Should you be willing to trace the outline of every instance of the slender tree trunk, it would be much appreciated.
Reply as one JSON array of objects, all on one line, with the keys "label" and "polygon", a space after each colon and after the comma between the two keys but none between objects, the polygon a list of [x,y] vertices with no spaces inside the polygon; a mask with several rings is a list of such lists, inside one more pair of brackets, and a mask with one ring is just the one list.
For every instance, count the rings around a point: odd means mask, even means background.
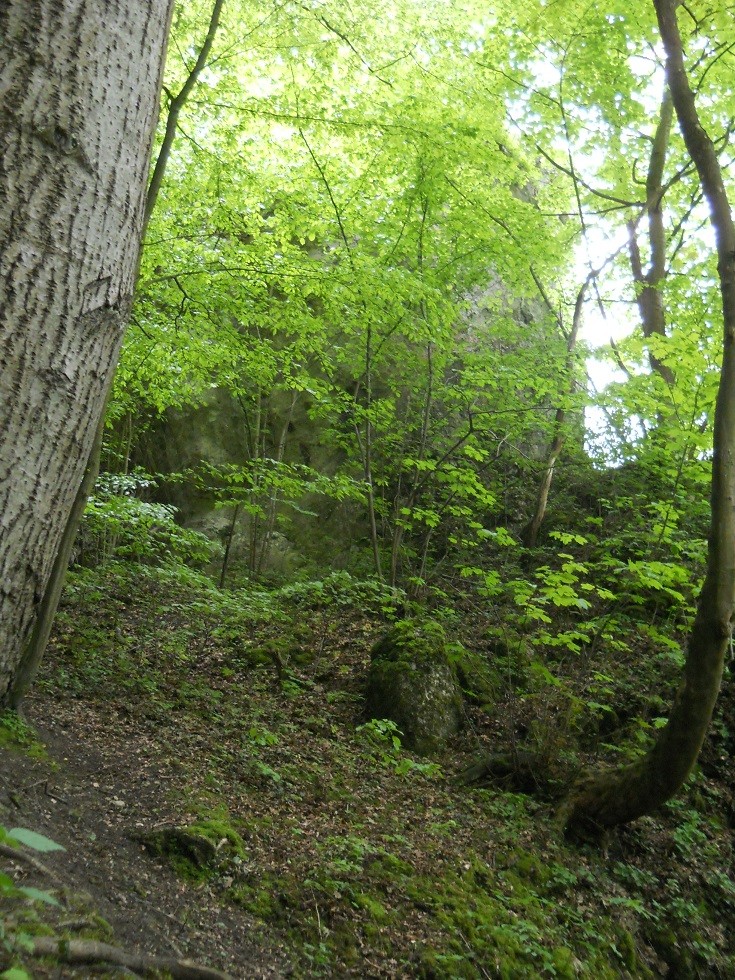
[{"label": "slender tree trunk", "polygon": [[[659,121],[653,141],[646,182],[646,210],[648,221],[648,240],[650,259],[647,271],[643,270],[637,234],[637,222],[629,222],[628,230],[629,260],[636,288],[636,298],[644,336],[647,340],[656,337],[666,338],[666,318],[661,287],[666,274],[666,238],[662,207],[664,191],[663,182],[663,172],[669,144],[673,113],[671,92],[667,89],[662,100]],[[649,363],[669,387],[673,386],[675,379],[673,370],[659,358],[649,346]]]},{"label": "slender tree trunk", "polygon": [[[399,481],[394,501],[392,518],[393,528],[391,550],[390,579],[389,584],[395,588],[398,583],[401,548],[405,531],[405,525],[401,520],[400,511],[405,508],[413,511],[422,482],[418,469],[413,473],[408,494],[403,499],[402,492],[403,471],[399,471]],[[416,460],[424,461],[428,442],[433,397],[433,343],[428,341],[426,351],[427,379],[422,412],[421,430],[418,447],[416,451]],[[422,316],[426,319],[424,307],[422,302]],[[406,418],[411,418],[407,409]]]},{"label": "slender tree trunk", "polygon": [[702,127],[684,65],[682,45],[676,18],[677,0],[653,0],[666,55],[667,79],[678,120],[688,151],[695,164],[709,207],[717,244],[717,266],[723,306],[723,359],[715,412],[711,500],[711,518],[707,571],[688,647],[683,681],[668,721],[650,752],[634,765],[592,778],[574,789],[562,816],[572,830],[594,827],[607,827],[631,821],[665,803],[680,789],[697,760],[719,691],[725,656],[730,643],[735,602],[735,228],[718,158],[712,141]]},{"label": "slender tree trunk", "polygon": [[240,503],[234,505],[231,521],[228,530],[224,551],[219,580],[219,588],[224,589],[229,563],[231,549],[240,509]]},{"label": "slender tree trunk", "polygon": [[[263,396],[259,391],[256,403],[256,412],[253,426],[254,430],[252,460],[256,463],[264,457],[264,426],[263,419],[264,415]],[[251,575],[255,575],[257,571],[257,561],[259,534],[259,519],[254,506],[250,511],[248,530],[249,539],[248,562],[248,569]],[[253,483],[251,501],[257,502],[260,477],[257,473],[256,466],[256,475]]]},{"label": "slender tree trunk", "polygon": [[[552,438],[547,455],[545,468],[538,490],[535,509],[532,519],[522,531],[521,538],[526,547],[532,549],[536,547],[539,532],[546,514],[548,499],[556,464],[565,442],[564,426],[566,419],[566,411],[562,406],[556,409]],[[579,290],[576,298],[571,329],[567,338],[567,354],[564,368],[569,378],[568,392],[573,393],[576,382],[574,375],[574,352],[581,325],[586,291],[597,272],[592,272],[587,278]]]},{"label": "slender tree trunk", "polygon": [[21,677],[25,688],[30,680],[23,659],[45,605],[54,566],[87,468],[128,318],[137,273],[147,177],[172,0],[109,0],[104,6],[85,0],[5,0],[0,10],[0,406],[0,705],[16,703]]},{"label": "slender tree trunk", "polygon": [[224,0],[215,0],[210,17],[208,29],[195,63],[177,95],[170,97],[163,138],[150,179],[146,199],[144,217],[144,231],[147,226],[156,204],[175,139],[180,114],[207,63],[218,27]]},{"label": "slender tree trunk", "polygon": [[367,490],[367,499],[369,523],[375,574],[380,583],[384,582],[377,522],[377,513],[373,477],[373,429],[371,420],[372,406],[372,387],[373,383],[372,368],[372,326],[368,318],[365,346],[365,381],[366,397],[364,439],[360,438],[359,426],[355,426],[358,442],[362,446],[363,462],[363,473]]},{"label": "slender tree trunk", "polygon": [[[269,499],[265,524],[260,547],[260,553],[258,561],[258,575],[262,574],[269,556],[274,533],[280,496],[278,489],[272,491]],[[273,459],[279,466],[283,461],[289,429],[298,399],[298,393],[294,390],[289,408],[283,423]]]}]

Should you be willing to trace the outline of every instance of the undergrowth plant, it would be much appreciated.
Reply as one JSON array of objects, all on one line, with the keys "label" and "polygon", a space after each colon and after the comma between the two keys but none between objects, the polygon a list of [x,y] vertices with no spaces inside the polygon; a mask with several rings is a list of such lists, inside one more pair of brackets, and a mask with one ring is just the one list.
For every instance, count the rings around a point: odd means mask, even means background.
[{"label": "undergrowth plant", "polygon": [[395,722],[388,719],[372,719],[356,728],[356,732],[362,744],[366,746],[374,760],[380,765],[392,769],[399,775],[418,774],[430,777],[440,776],[442,771],[438,764],[431,762],[419,762],[403,754],[401,738],[402,734]]},{"label": "undergrowth plant", "polygon": [[[33,906],[44,905],[59,907],[60,903],[49,891],[27,886],[18,885],[10,875],[0,872],[0,901],[9,911],[0,922],[0,954],[5,959],[10,961],[11,965],[0,974],[1,980],[31,980],[31,975],[25,969],[18,965],[18,957],[32,949],[32,941],[31,936],[23,922],[18,920],[12,909],[31,903]],[[0,824],[0,843],[13,848],[26,847],[39,853],[47,853],[64,849],[61,845],[34,831],[19,826],[8,830]]]},{"label": "undergrowth plant", "polygon": [[84,513],[75,546],[74,561],[79,564],[95,566],[114,558],[142,563],[159,564],[170,562],[202,566],[213,558],[217,548],[214,542],[198,532],[181,527],[176,521],[176,508],[166,504],[152,502],[143,498],[156,486],[156,478],[140,470],[129,474],[105,473],[99,476]]}]

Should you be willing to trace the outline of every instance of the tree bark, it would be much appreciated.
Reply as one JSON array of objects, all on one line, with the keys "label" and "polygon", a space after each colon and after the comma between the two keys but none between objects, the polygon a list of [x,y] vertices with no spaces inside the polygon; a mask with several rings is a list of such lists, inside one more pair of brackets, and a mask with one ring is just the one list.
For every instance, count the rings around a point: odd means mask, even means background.
[{"label": "tree bark", "polygon": [[5,0],[0,10],[0,310],[0,706],[13,703],[24,651],[28,648],[68,522],[84,476],[111,381],[132,300],[138,266],[147,178],[172,0],[110,0],[103,5],[84,0]]},{"label": "tree bark", "polygon": [[[668,89],[662,100],[659,119],[650,156],[646,182],[646,210],[648,221],[648,240],[650,259],[648,270],[644,273],[637,236],[637,221],[628,223],[629,251],[630,265],[636,287],[636,296],[644,337],[666,337],[666,318],[661,287],[666,275],[666,238],[663,214],[663,173],[670,137],[673,112],[671,94]],[[675,378],[673,370],[658,357],[649,346],[649,363],[669,387],[674,386]]]},{"label": "tree bark", "polygon": [[89,497],[94,487],[99,471],[99,462],[104,430],[104,410],[98,424],[89,460],[62,535],[43,598],[37,609],[33,628],[28,642],[22,652],[12,687],[8,693],[8,707],[17,710],[33,682],[48,644],[78,528]]},{"label": "tree bark", "polygon": [[567,826],[574,831],[624,824],[654,810],[677,793],[696,763],[719,691],[726,652],[730,644],[735,603],[735,227],[715,147],[701,124],[685,68],[682,45],[676,17],[677,0],[654,0],[666,61],[667,80],[686,147],[696,167],[709,208],[717,246],[717,267],[723,307],[723,357],[714,421],[710,530],[707,570],[688,647],[684,677],[668,721],[650,752],[635,764],[594,777],[574,789],[563,814]]}]

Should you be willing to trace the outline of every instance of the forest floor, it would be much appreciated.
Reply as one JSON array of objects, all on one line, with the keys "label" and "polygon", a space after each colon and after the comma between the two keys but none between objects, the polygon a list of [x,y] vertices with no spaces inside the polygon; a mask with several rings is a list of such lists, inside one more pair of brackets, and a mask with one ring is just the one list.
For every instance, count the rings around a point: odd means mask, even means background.
[{"label": "forest floor", "polygon": [[[386,626],[361,596],[335,601],[318,590],[275,600],[263,593],[220,600],[181,578],[115,567],[102,574],[75,577],[67,591],[43,672],[26,705],[27,726],[6,715],[0,726],[0,824],[41,832],[66,849],[37,855],[51,874],[3,854],[0,865],[20,885],[45,889],[60,905],[3,899],[5,933],[0,932],[0,970],[14,965],[37,977],[121,976],[107,964],[60,965],[57,957],[33,958],[25,947],[39,934],[103,941],[130,950],[194,960],[238,978],[294,977],[730,977],[735,975],[735,870],[733,866],[732,795],[720,756],[693,780],[681,800],[601,842],[583,845],[565,842],[556,827],[552,802],[503,787],[468,789],[451,778],[484,749],[507,738],[509,719],[542,714],[551,728],[558,702],[537,700],[517,686],[499,691],[494,705],[468,702],[465,728],[439,759],[413,757],[362,715],[362,695],[373,643]],[[215,845],[203,862],[186,850],[155,849],[143,834],[184,826]]]}]

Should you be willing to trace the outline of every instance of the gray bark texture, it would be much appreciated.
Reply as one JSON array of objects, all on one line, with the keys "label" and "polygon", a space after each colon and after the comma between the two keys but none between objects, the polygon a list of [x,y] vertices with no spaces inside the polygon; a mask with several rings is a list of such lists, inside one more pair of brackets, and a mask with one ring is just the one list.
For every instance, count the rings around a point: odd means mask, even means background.
[{"label": "gray bark texture", "polygon": [[13,691],[82,480],[111,382],[132,301],[138,267],[147,178],[173,0],[0,0],[0,707],[13,704]]}]

